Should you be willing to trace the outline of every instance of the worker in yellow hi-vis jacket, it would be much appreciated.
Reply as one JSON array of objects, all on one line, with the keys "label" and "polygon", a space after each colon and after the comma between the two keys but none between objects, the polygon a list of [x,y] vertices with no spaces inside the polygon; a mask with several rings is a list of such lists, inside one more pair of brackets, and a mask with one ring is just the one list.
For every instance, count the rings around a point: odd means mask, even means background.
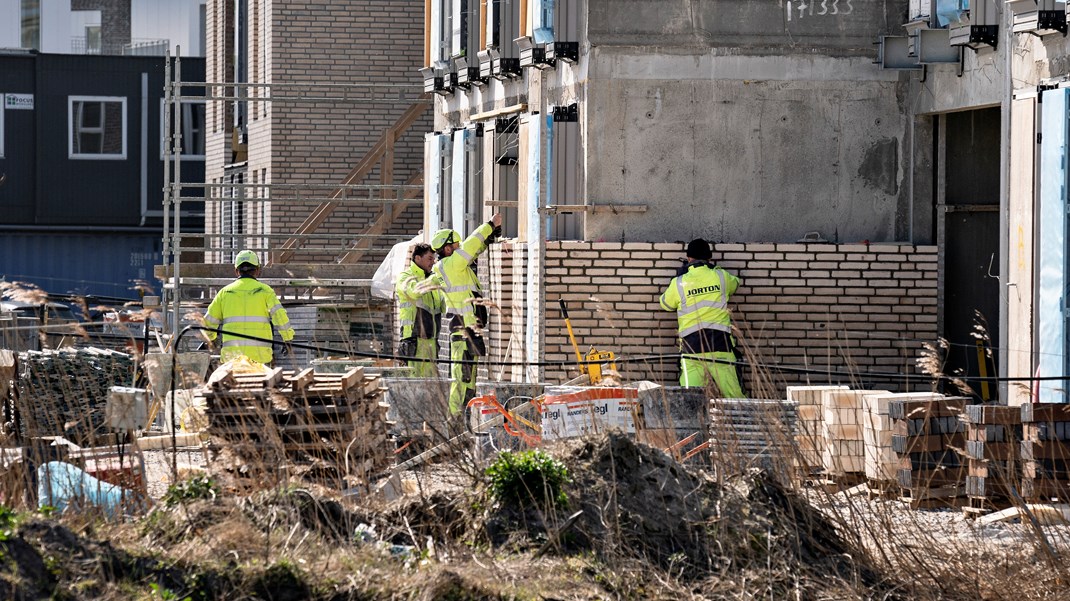
[{"label": "worker in yellow hi-vis jacket", "polygon": [[401,336],[398,348],[398,354],[405,358],[416,377],[434,377],[438,375],[435,362],[438,356],[438,348],[437,341],[444,305],[443,293],[439,290],[422,291],[420,286],[431,274],[435,259],[435,254],[430,245],[425,243],[421,243],[414,246],[410,268],[400,274],[395,289],[399,304],[399,319],[401,327]]},{"label": "worker in yellow hi-vis jacket", "polygon": [[481,225],[467,238],[462,241],[459,233],[451,229],[440,230],[433,235],[431,246],[441,257],[433,269],[434,282],[443,290],[450,333],[451,381],[449,401],[449,410],[452,415],[459,414],[475,395],[477,357],[486,355],[486,344],[481,331],[489,324],[487,307],[475,301],[483,297],[480,283],[473,267],[476,259],[501,233],[501,214],[495,214],[491,220]]},{"label": "worker in yellow hi-vis jacket", "polygon": [[[235,272],[238,279],[220,290],[211,303],[203,318],[206,326],[223,329],[221,360],[227,361],[243,355],[249,359],[264,364],[270,364],[273,358],[272,343],[248,339],[226,333],[232,332],[269,340],[273,338],[272,325],[277,329],[283,341],[290,342],[295,334],[287,315],[276,294],[271,287],[258,281],[261,268],[259,259],[254,251],[243,250],[234,258]],[[204,331],[211,342],[216,339],[216,331]]]},{"label": "worker in yellow hi-vis jacket", "polygon": [[660,297],[660,304],[663,309],[676,312],[682,351],[680,385],[686,387],[704,387],[708,382],[708,377],[712,377],[724,398],[742,398],[743,394],[735,365],[735,340],[732,334],[730,314],[727,304],[730,296],[737,290],[740,280],[734,275],[711,263],[712,251],[708,243],[701,238],[689,242],[687,249],[687,263]]}]

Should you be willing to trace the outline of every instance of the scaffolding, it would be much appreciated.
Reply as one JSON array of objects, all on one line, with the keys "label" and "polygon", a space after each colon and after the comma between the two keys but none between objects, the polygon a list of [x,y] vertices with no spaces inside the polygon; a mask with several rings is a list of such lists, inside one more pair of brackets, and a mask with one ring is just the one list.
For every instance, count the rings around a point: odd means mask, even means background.
[{"label": "scaffolding", "polygon": [[[232,264],[223,258],[245,248],[257,251],[265,262],[260,280],[275,288],[281,299],[311,304],[369,300],[369,284],[379,260],[394,243],[411,238],[416,232],[398,232],[395,222],[408,208],[423,203],[422,162],[406,182],[394,183],[394,146],[400,136],[422,116],[432,104],[420,85],[380,84],[201,82],[182,82],[180,49],[176,56],[166,55],[163,122],[164,142],[163,257],[154,274],[163,282],[162,299],[168,332],[177,332],[182,324],[183,308],[206,303],[216,290],[234,280]],[[225,114],[230,103],[253,105],[261,103],[294,103],[359,107],[372,104],[407,107],[339,183],[282,183],[235,181],[219,183],[182,181],[183,103],[223,103],[219,114]],[[235,229],[215,231],[205,218],[204,232],[183,229],[183,218],[222,214],[225,209],[241,212]],[[367,224],[354,223],[357,233],[319,232],[320,228],[338,208],[369,217]],[[272,204],[299,216],[308,207],[308,216],[294,232],[274,233],[267,226]],[[231,151],[238,147],[238,133],[243,126],[240,120],[233,124]],[[241,160],[222,165],[224,173],[240,172]],[[243,215],[261,216],[253,220],[259,231],[251,231]],[[365,182],[378,167],[379,183]]]}]

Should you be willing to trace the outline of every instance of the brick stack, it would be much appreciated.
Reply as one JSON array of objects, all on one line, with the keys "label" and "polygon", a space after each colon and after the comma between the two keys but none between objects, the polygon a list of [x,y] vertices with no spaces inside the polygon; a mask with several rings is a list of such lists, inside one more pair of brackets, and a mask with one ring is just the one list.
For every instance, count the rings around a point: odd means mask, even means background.
[{"label": "brick stack", "polygon": [[865,395],[883,391],[839,390],[829,390],[822,393],[825,445],[822,456],[822,464],[827,474],[837,478],[865,473],[865,452],[863,428],[863,399]]},{"label": "brick stack", "polygon": [[965,462],[959,452],[965,445],[964,425],[959,417],[965,407],[966,398],[948,397],[934,400],[892,401],[889,405],[889,415],[893,421],[892,447],[899,459],[897,481],[904,497],[909,497],[912,502],[921,502],[932,499],[943,499],[960,496],[965,476]]},{"label": "brick stack", "polygon": [[296,374],[276,368],[262,374],[235,374],[224,371],[215,373],[203,391],[208,419],[208,433],[224,441],[244,459],[271,465],[284,461],[306,465],[321,460],[338,472],[335,477],[353,476],[364,479],[385,469],[392,458],[389,430],[391,425],[386,419],[387,405],[382,402],[383,390],[378,376],[365,376],[362,368],[356,367],[343,374],[316,373],[309,368]]},{"label": "brick stack", "polygon": [[1070,501],[1070,404],[1037,403],[1021,405],[1021,412],[1023,435],[1021,446],[1022,473],[1021,482],[1021,496],[1027,500],[1046,500],[1057,499],[1063,502]]},{"label": "brick stack", "polygon": [[1018,486],[1019,454],[1022,438],[1021,407],[983,405],[966,406],[966,440],[965,449],[968,465],[968,473],[965,480],[966,494],[974,505],[980,508],[1011,498],[1010,486]]},{"label": "brick stack", "polygon": [[891,488],[896,482],[899,460],[892,446],[893,421],[889,414],[890,403],[897,400],[933,400],[944,396],[937,393],[889,393],[885,391],[874,391],[863,394],[863,436],[865,451],[865,468],[866,476],[873,488],[884,490]]},{"label": "brick stack", "polygon": [[788,386],[786,390],[787,401],[797,404],[797,427],[795,436],[796,446],[796,470],[804,477],[821,470],[825,445],[824,418],[822,396],[825,391],[845,391],[849,389],[845,386]]},{"label": "brick stack", "polygon": [[[730,302],[734,323],[743,333],[745,345],[763,362],[824,368],[917,373],[914,361],[923,341],[937,338],[937,257],[936,246],[803,244],[715,244],[713,261],[742,278],[742,286]],[[565,327],[557,312],[558,297],[568,300],[572,324],[582,346],[593,345],[630,356],[677,353],[675,315],[662,310],[657,302],[684,255],[684,244],[670,243],[550,241],[546,245],[545,296],[545,359],[567,362],[573,354]],[[669,383],[679,378],[677,361],[628,366],[624,377]],[[806,374],[780,373],[787,385],[808,384]],[[546,381],[567,380],[566,369],[546,368]],[[852,344],[840,344],[849,336]]]}]

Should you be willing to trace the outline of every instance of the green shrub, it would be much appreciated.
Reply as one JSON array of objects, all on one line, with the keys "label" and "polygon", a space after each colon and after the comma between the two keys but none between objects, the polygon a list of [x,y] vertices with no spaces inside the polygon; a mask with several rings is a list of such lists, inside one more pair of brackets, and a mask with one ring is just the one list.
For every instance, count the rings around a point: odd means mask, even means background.
[{"label": "green shrub", "polygon": [[206,475],[196,475],[189,479],[170,485],[162,499],[169,508],[185,501],[200,499],[214,499],[219,493],[218,486],[212,478]]},{"label": "green shrub", "polygon": [[504,502],[533,503],[547,507],[557,505],[567,505],[567,496],[562,487],[569,481],[568,468],[542,451],[531,450],[518,453],[504,452],[486,470],[486,474],[490,479],[490,492],[493,497]]}]

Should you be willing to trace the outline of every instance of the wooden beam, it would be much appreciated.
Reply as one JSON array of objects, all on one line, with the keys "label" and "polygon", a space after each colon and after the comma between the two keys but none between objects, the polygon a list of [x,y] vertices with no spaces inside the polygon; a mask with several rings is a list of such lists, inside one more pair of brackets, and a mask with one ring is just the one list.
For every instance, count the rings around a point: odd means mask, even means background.
[{"label": "wooden beam", "polygon": [[474,114],[469,117],[469,121],[480,121],[492,119],[501,116],[511,114],[526,112],[528,107],[527,103],[521,103],[493,110]]},{"label": "wooden beam", "polygon": [[[378,235],[395,222],[409,205],[404,203],[396,203],[385,207],[377,219],[361,234],[372,235]],[[350,264],[357,263],[367,252],[371,247],[372,239],[366,237],[360,239],[355,246],[338,259],[338,264]],[[417,172],[411,179],[409,183],[422,183],[422,173]],[[422,193],[422,191],[407,191],[406,198]]]},{"label": "wooden beam", "polygon": [[[268,266],[262,268],[260,280],[273,279],[292,279],[297,278],[312,279],[370,279],[373,275],[378,265],[339,265],[327,263],[325,264],[296,264]],[[181,276],[184,282],[187,278],[198,278],[235,279],[234,267],[230,264],[183,263],[181,269]],[[173,278],[173,265],[155,265],[154,274],[158,280],[164,281]]]}]

